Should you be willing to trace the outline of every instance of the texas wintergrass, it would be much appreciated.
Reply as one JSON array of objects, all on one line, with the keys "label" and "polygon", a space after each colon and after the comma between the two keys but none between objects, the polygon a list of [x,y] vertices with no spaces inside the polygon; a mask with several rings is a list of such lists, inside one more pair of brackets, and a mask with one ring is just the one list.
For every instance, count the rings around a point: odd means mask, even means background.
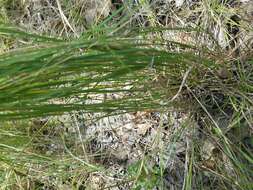
[{"label": "texas wintergrass", "polygon": [[[39,36],[32,34],[28,34],[22,31],[13,29],[12,27],[2,25],[0,30],[2,35],[19,38],[32,40],[36,40],[37,44],[32,44],[28,47],[13,50],[1,55],[0,59],[1,63],[1,116],[1,120],[18,119],[40,116],[61,114],[65,112],[76,110],[83,110],[89,112],[110,112],[122,110],[129,111],[136,111],[140,109],[155,109],[162,108],[167,104],[166,99],[161,98],[168,95],[161,88],[159,91],[153,83],[162,83],[162,81],[155,79],[155,75],[160,75],[161,71],[167,74],[172,80],[163,81],[167,87],[166,91],[171,91],[176,94],[179,90],[185,73],[193,67],[205,67],[210,64],[215,68],[215,62],[202,57],[196,56],[194,52],[168,52],[160,48],[154,47],[155,44],[148,42],[147,40],[139,39],[135,36],[127,37],[115,37],[102,35],[98,38],[85,39],[83,38],[71,41],[63,41],[58,39]],[[127,97],[123,96],[116,100],[106,99],[101,102],[95,102],[87,103],[92,94],[97,94],[120,93],[118,92],[130,93]],[[195,81],[188,80],[191,87]],[[61,100],[69,100],[68,104]]]}]

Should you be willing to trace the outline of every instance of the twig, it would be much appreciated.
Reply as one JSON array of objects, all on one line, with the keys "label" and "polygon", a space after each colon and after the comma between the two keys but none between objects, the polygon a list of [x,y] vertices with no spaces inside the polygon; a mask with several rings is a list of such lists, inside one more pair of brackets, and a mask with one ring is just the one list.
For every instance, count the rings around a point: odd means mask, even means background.
[{"label": "twig", "polygon": [[189,74],[192,69],[192,67],[190,67],[186,72],[184,75],[183,79],[180,86],[178,91],[171,99],[171,100],[168,101],[171,102],[173,101],[178,97],[184,86],[187,78]]},{"label": "twig", "polygon": [[64,25],[65,27],[65,24],[70,28],[76,37],[78,37],[78,35],[76,31],[74,29],[70,24],[67,18],[64,14],[62,10],[61,5],[59,1],[60,0],[56,0],[56,1],[60,15]]}]

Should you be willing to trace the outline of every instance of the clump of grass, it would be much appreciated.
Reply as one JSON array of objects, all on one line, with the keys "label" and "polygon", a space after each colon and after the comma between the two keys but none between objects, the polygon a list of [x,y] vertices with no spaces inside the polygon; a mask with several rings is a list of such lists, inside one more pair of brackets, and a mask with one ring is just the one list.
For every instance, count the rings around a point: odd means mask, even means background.
[{"label": "clump of grass", "polygon": [[[161,104],[162,96],[167,96],[167,93],[174,93],[176,99],[176,93],[182,90],[182,80],[185,75],[190,72],[190,67],[195,67],[198,57],[191,52],[187,53],[167,52],[161,49],[152,48],[153,44],[143,40],[136,44],[137,38],[133,36],[128,38],[120,37],[101,36],[96,39],[86,39],[82,38],[71,42],[65,42],[57,39],[38,36],[31,34],[27,34],[23,32],[3,25],[0,30],[2,34],[14,37],[33,38],[38,41],[44,41],[34,46],[11,51],[1,56],[1,119],[12,119],[58,114],[74,110],[86,110],[90,112],[94,111],[98,112],[123,110],[128,111],[135,111],[139,109],[149,109],[162,108],[167,104],[166,99]],[[119,100],[102,100],[96,103],[87,103],[90,95],[95,94],[118,93],[120,92],[131,93],[127,98],[124,96]],[[204,68],[206,64],[212,64],[215,68],[215,63],[211,60],[203,58],[200,66]],[[148,72],[153,69],[166,73],[164,76],[158,76],[158,79],[153,78],[156,74],[153,72]],[[170,89],[163,89],[166,85],[170,87],[168,76],[173,79],[172,84]],[[167,69],[173,74],[172,77],[167,75]],[[65,99],[70,99],[69,103],[64,103]],[[141,98],[145,97],[143,102]],[[180,72],[176,71],[180,68]]]}]

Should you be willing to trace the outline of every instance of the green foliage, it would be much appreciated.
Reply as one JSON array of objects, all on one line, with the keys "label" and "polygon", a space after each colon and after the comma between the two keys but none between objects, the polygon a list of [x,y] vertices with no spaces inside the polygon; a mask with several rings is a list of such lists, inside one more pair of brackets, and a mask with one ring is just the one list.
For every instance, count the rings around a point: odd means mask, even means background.
[{"label": "green foliage", "polygon": [[133,189],[137,190],[146,189],[152,189],[157,186],[159,186],[162,182],[161,183],[162,178],[160,175],[160,168],[156,166],[150,166],[147,161],[147,158],[144,158],[144,159],[137,162],[133,164],[128,167],[128,173],[129,177],[133,179],[134,183],[134,185]]}]

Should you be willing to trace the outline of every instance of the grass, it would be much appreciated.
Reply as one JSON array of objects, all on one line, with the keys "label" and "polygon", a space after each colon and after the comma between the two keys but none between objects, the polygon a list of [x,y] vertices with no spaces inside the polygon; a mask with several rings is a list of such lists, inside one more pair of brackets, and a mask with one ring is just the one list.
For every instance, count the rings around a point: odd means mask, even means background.
[{"label": "grass", "polygon": [[[152,148],[145,147],[148,153],[140,161],[129,166],[127,173],[121,178],[120,182],[136,189],[151,189],[155,186],[165,189],[164,180],[167,171],[174,172],[168,165],[173,158],[177,158],[177,154],[173,147],[174,143],[182,141],[186,144],[183,157],[184,169],[183,183],[176,188],[182,189],[252,189],[252,169],[252,135],[252,102],[253,85],[252,70],[253,58],[250,54],[242,61],[239,56],[233,58],[217,43],[216,36],[212,36],[207,26],[203,25],[197,27],[179,26],[156,27],[155,13],[146,16],[152,26],[145,28],[125,28],[130,24],[136,24],[134,19],[127,23],[125,16],[121,21],[121,28],[116,22],[115,27],[109,28],[112,17],[122,13],[123,8],[99,25],[91,28],[78,38],[52,37],[32,33],[8,24],[0,24],[0,36],[5,40],[14,41],[14,46],[0,55],[0,119],[1,123],[0,144],[1,153],[0,162],[0,181],[2,189],[33,189],[48,188],[62,189],[65,183],[66,188],[79,189],[87,187],[94,190],[99,175],[111,176],[113,172],[96,163],[86,146],[91,142],[79,142],[82,138],[70,136],[62,129],[57,130],[59,125],[53,118],[44,124],[31,123],[31,118],[50,117],[80,111],[84,113],[103,113],[102,117],[111,115],[141,111],[159,111],[165,114],[169,109],[189,114],[185,123],[181,123],[179,129],[172,128],[169,137],[169,145],[161,148],[158,142],[163,141],[159,132]],[[226,6],[205,1],[200,5],[205,7],[202,12],[206,17],[200,17],[200,23],[220,23]],[[175,36],[181,33],[188,33],[194,40],[196,36],[209,41],[207,45],[203,39],[192,44],[162,38],[164,32],[170,32]],[[211,146],[209,157],[205,159],[203,154],[204,144]],[[150,6],[146,1],[141,1],[140,7],[134,8],[131,17],[139,19],[133,15],[142,6]],[[157,154],[160,158],[158,166],[148,167]],[[52,143],[59,146],[55,151],[48,148]],[[162,124],[158,126],[161,132],[164,131]],[[115,94],[118,98],[112,98],[109,94]],[[107,187],[101,182],[103,188]]]},{"label": "grass", "polygon": [[[17,50],[11,51],[1,56],[1,87],[2,111],[0,116],[2,120],[14,118],[15,119],[39,116],[59,114],[69,111],[85,109],[89,112],[94,111],[115,111],[125,109],[125,111],[138,111],[137,100],[140,108],[150,109],[161,108],[167,104],[165,101],[163,106],[158,101],[167,94],[161,90],[152,91],[151,82],[160,83],[159,79],[154,81],[154,71],[148,74],[148,70],[154,69],[164,72],[169,69],[174,70],[172,74],[174,87],[171,84],[171,92],[176,94],[177,91],[181,91],[180,86],[183,72],[189,73],[189,68],[194,66],[199,58],[192,52],[179,53],[175,52],[166,52],[165,50],[152,48],[153,44],[149,44],[145,39],[139,39],[139,43],[134,43],[138,38],[134,36],[126,38],[121,37],[117,38],[108,36],[101,36],[97,39],[82,39],[69,42],[65,42],[55,39],[44,37],[39,37],[31,34],[27,35],[21,31],[13,31],[11,27],[1,26],[1,34],[18,37],[33,38],[37,41],[45,41],[33,46]],[[123,97],[117,102],[109,100],[88,104],[88,98],[93,94],[119,93],[122,92],[128,92],[134,94],[127,98]],[[211,63],[215,68],[215,62],[201,58],[203,67]],[[73,99],[68,103],[60,102],[63,99]],[[139,101],[139,97],[147,96],[145,101]],[[167,76],[160,76],[165,78],[163,83],[166,83]],[[162,84],[159,88],[167,84]],[[180,72],[175,70],[180,69]]]}]

